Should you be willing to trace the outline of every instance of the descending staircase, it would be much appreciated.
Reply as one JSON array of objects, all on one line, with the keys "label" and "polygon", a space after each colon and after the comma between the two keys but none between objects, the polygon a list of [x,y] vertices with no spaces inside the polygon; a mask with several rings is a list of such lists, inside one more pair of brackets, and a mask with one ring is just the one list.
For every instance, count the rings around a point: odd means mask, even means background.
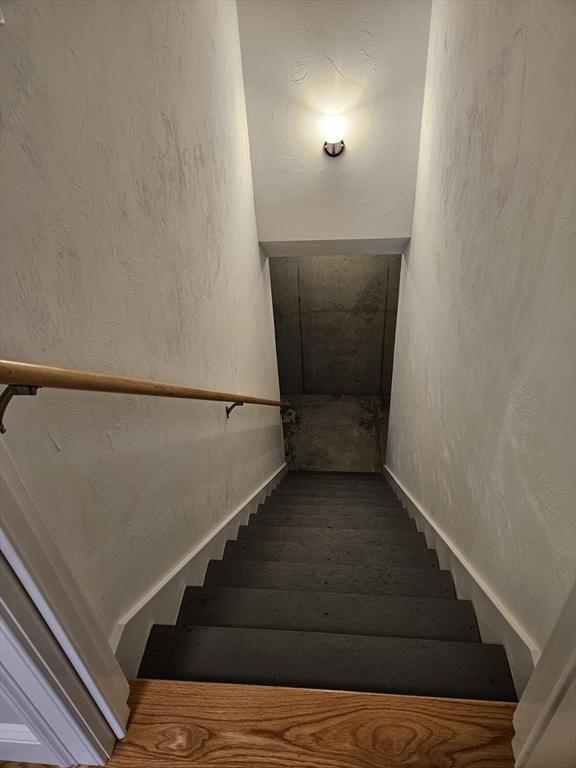
[{"label": "descending staircase", "polygon": [[155,625],[151,631],[139,672],[139,677],[236,683],[246,683],[514,702],[517,698],[503,647],[481,643],[472,604],[456,598],[451,573],[439,569],[437,559],[380,474],[290,473],[239,533],[237,541],[227,542],[223,560],[210,562],[204,586],[186,588],[176,626]]}]

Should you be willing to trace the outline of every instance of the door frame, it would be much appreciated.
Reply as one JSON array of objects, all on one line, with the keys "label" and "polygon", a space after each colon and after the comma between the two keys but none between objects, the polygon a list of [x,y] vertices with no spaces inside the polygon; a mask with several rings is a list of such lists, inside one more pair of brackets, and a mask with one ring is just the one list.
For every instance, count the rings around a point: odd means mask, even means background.
[{"label": "door frame", "polygon": [[4,443],[0,441],[0,501],[1,509],[0,550],[93,700],[116,738],[123,738],[129,713],[128,705],[129,685],[95,617],[79,589],[31,496],[28,492]]},{"label": "door frame", "polygon": [[513,740],[513,748],[516,759],[515,768],[570,768],[576,754],[576,734],[572,725],[576,722],[576,584],[574,584],[525,690],[519,701],[514,717],[515,736]]},{"label": "door frame", "polygon": [[110,756],[116,742],[116,737],[22,586],[4,557],[0,555],[0,581],[2,585],[2,596],[0,602],[0,690],[3,727],[0,742],[0,759],[9,760],[43,762],[65,767],[80,764],[103,765]]}]

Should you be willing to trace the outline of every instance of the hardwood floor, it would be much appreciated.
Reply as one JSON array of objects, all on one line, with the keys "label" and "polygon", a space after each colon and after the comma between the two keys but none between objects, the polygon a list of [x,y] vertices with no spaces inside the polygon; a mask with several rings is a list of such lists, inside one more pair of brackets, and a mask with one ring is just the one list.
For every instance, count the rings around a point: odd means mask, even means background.
[{"label": "hardwood floor", "polygon": [[108,768],[309,768],[514,768],[511,748],[513,703],[506,703],[267,687],[154,680],[137,680],[132,683],[131,714],[127,738],[118,744]]}]

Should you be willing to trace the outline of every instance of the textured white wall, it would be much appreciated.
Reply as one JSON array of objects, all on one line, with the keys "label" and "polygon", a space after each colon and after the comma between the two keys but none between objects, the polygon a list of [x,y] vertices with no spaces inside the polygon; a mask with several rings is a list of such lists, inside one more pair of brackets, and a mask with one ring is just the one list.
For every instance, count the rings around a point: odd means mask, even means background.
[{"label": "textured white wall", "polygon": [[[3,3],[1,79],[3,126],[2,161],[2,356],[166,380],[195,386],[277,397],[278,388],[268,264],[258,251],[236,9],[234,2],[39,1]],[[279,410],[247,405],[226,421],[223,404],[43,390],[36,398],[12,403],[6,418],[8,433],[3,437],[25,483],[47,522],[106,632],[186,553],[260,486],[283,462]]]},{"label": "textured white wall", "polygon": [[467,2],[439,0],[433,7],[412,242],[402,267],[387,463],[395,474],[456,545],[535,644],[541,650],[573,582],[576,559],[574,390],[575,383],[574,138],[574,65],[576,4],[569,2]]},{"label": "textured white wall", "polygon": [[[240,0],[238,4],[259,238],[263,241],[328,240],[367,238],[400,238],[410,236],[430,11],[429,0],[356,0],[349,2],[338,0]],[[322,116],[330,112],[344,112],[346,152],[335,160],[323,154]]]}]

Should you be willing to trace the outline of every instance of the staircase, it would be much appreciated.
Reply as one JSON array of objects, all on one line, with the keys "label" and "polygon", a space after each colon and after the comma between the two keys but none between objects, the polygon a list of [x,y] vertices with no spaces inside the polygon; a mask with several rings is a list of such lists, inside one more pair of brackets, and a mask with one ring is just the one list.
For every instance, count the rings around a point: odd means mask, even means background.
[{"label": "staircase", "polygon": [[290,473],[239,532],[238,539],[227,543],[222,561],[211,561],[203,587],[187,587],[175,626],[153,626],[138,675],[143,678],[256,684],[496,701],[517,700],[505,652],[501,646],[482,644],[471,602],[457,599],[450,573],[439,569],[437,559],[381,475],[348,473],[294,473]]}]

